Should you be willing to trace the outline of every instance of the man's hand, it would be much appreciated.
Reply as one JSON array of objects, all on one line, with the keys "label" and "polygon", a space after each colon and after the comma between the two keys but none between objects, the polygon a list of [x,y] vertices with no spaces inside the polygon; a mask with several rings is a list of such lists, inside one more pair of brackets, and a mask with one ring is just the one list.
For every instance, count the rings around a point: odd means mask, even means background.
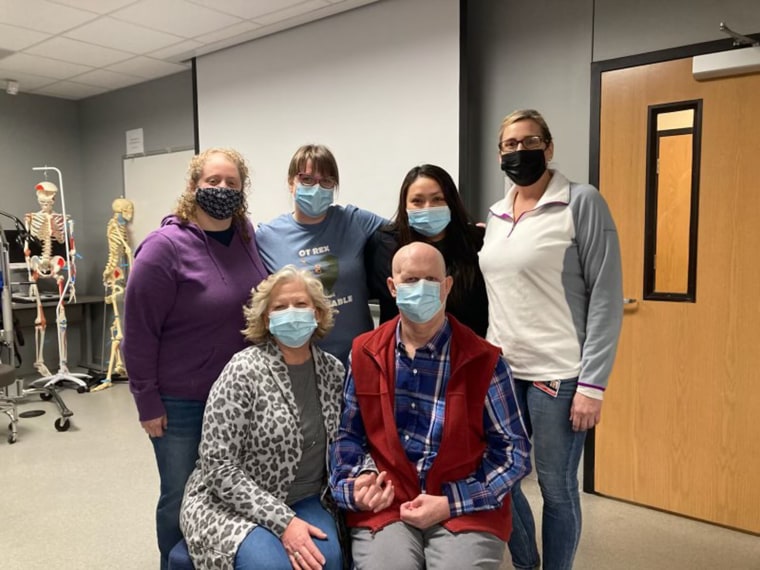
[{"label": "man's hand", "polygon": [[354,482],[354,501],[356,505],[360,510],[378,512],[388,507],[392,502],[395,494],[393,484],[388,478],[388,473],[384,471],[379,474],[373,473],[364,473],[358,476]]},{"label": "man's hand", "polygon": [[149,420],[140,422],[142,427],[151,438],[155,438],[162,437],[167,426],[167,415],[162,415],[164,416]]},{"label": "man's hand", "polygon": [[602,400],[591,398],[576,392],[571,407],[569,420],[571,421],[573,431],[584,431],[592,428],[600,422],[601,416]]},{"label": "man's hand", "polygon": [[297,570],[303,569],[320,570],[325,563],[325,558],[314,543],[311,537],[313,536],[322,539],[328,538],[326,534],[319,528],[310,524],[303,520],[297,517],[293,517],[282,536],[281,541],[287,553],[293,568]]},{"label": "man's hand", "polygon": [[400,508],[400,515],[402,521],[421,530],[424,530],[449,518],[450,518],[450,512],[448,498],[445,496],[436,496],[425,494],[420,494],[414,500],[403,503]]}]

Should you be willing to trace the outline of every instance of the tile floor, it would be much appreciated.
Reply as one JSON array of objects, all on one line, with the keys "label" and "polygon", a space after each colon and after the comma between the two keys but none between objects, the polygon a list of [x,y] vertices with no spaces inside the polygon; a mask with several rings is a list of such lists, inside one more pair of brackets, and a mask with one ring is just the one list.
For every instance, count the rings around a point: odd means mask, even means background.
[{"label": "tile floor", "polygon": [[[127,385],[118,382],[112,389],[96,393],[80,394],[68,389],[61,393],[74,414],[68,432],[57,432],[53,424],[57,416],[54,405],[32,397],[20,405],[20,411],[46,409],[44,416],[20,420],[18,442],[12,445],[7,444],[5,415],[0,423],[0,568],[29,570],[70,569],[153,569],[159,566],[153,531],[153,512],[158,490],[158,479],[151,448],[140,427]],[[584,532],[574,568],[581,570],[631,570],[760,569],[760,538],[754,536],[583,493]],[[538,489],[533,477],[523,485],[532,503],[538,505]],[[507,558],[502,569],[512,568]]]}]

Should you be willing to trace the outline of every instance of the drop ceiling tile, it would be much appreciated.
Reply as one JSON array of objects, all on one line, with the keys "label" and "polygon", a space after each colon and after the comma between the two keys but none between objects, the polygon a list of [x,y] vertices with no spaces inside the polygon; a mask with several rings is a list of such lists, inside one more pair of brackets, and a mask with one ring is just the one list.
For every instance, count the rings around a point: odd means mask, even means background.
[{"label": "drop ceiling tile", "polygon": [[164,8],[160,11],[155,9],[154,0],[143,0],[111,14],[115,18],[150,28],[192,39],[198,39],[197,36],[239,23],[240,19],[205,7],[190,3],[184,0],[163,0]]},{"label": "drop ceiling tile", "polygon": [[50,0],[51,2],[68,6],[101,14],[106,14],[110,12],[123,7],[134,2],[136,0]]},{"label": "drop ceiling tile", "polygon": [[274,24],[312,12],[331,5],[324,0],[309,0],[294,6],[255,18],[256,22],[265,26]]},{"label": "drop ceiling tile", "polygon": [[77,76],[74,78],[76,82],[108,89],[116,89],[138,83],[144,82],[145,78],[110,71],[103,69],[97,69]]},{"label": "drop ceiling tile", "polygon": [[138,56],[130,60],[125,61],[108,66],[107,70],[150,79],[160,77],[187,70],[190,65],[180,65],[142,56]]},{"label": "drop ceiling tile", "polygon": [[176,44],[148,53],[147,55],[154,58],[175,61],[175,62],[180,61],[180,57],[190,53],[195,49],[203,45],[201,43],[194,40],[185,40]]},{"label": "drop ceiling tile", "polygon": [[[17,71],[10,75],[0,70],[0,75],[2,75],[4,80],[6,78],[17,81],[19,84],[19,92],[30,92],[30,91],[59,81],[58,79],[54,78],[36,75]],[[0,87],[5,87],[4,81],[0,81]]]},{"label": "drop ceiling tile", "polygon": [[182,39],[173,35],[114,19],[110,17],[102,17],[95,21],[84,25],[63,34],[67,37],[129,52],[135,54],[143,54],[175,44]]},{"label": "drop ceiling tile", "polygon": [[44,95],[68,99],[77,100],[107,92],[105,88],[68,81],[61,81],[39,89],[35,90],[36,94]]},{"label": "drop ceiling tile", "polygon": [[52,36],[49,34],[4,24],[0,24],[0,49],[7,49],[13,51],[19,51],[44,40]]},{"label": "drop ceiling tile", "polygon": [[188,0],[192,3],[237,16],[246,19],[250,19],[295,5],[303,2],[305,0],[198,0]]},{"label": "drop ceiling tile", "polygon": [[225,27],[216,31],[203,34],[195,37],[200,41],[206,44],[212,43],[234,37],[257,29],[261,27],[260,25],[252,22],[239,22],[241,23]]},{"label": "drop ceiling tile", "polygon": [[26,50],[26,53],[48,57],[65,61],[98,67],[103,67],[134,57],[131,53],[112,49],[58,36]]},{"label": "drop ceiling tile", "polygon": [[22,53],[17,53],[0,60],[0,70],[8,72],[19,71],[59,79],[66,79],[72,76],[92,70],[92,67],[70,63],[39,56]]},{"label": "drop ceiling tile", "polygon": [[56,34],[84,23],[98,17],[96,14],[43,0],[4,0],[0,12],[0,23],[15,25],[47,33]]}]

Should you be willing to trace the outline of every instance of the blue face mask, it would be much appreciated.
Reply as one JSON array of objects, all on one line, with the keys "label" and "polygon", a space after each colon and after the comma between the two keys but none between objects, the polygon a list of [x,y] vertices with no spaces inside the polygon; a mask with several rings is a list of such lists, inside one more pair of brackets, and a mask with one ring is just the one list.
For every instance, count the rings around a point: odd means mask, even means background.
[{"label": "blue face mask", "polygon": [[269,314],[269,331],[279,342],[286,346],[293,348],[298,348],[308,343],[317,327],[314,310],[311,308],[291,308],[276,311]]},{"label": "blue face mask", "polygon": [[307,216],[312,217],[319,217],[326,213],[328,209],[333,202],[333,191],[325,189],[318,185],[309,187],[305,187],[300,184],[296,186],[295,199],[297,205],[301,212]]},{"label": "blue face mask", "polygon": [[438,282],[421,279],[414,283],[408,283],[396,285],[396,303],[400,311],[408,318],[412,321],[418,323],[424,323],[432,319],[435,314],[439,311],[442,305],[440,298],[440,290],[441,284]]},{"label": "blue face mask", "polygon": [[437,207],[418,209],[408,209],[407,213],[409,221],[409,225],[417,232],[427,237],[432,237],[441,233],[447,227],[451,220],[450,210],[448,206]]}]

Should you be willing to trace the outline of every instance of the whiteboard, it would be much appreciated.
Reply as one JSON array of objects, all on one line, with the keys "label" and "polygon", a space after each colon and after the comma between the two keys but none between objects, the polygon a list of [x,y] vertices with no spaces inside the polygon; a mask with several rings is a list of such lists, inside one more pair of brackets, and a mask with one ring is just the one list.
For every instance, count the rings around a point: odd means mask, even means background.
[{"label": "whiteboard", "polygon": [[340,189],[336,197],[338,203],[350,203],[389,218],[395,211],[404,175],[414,166],[428,162],[444,167],[457,181],[459,160],[460,25],[459,0],[384,0],[197,58],[197,119],[200,149],[217,146],[235,147],[248,161],[251,172],[250,216],[254,222],[266,221],[293,208],[287,185],[288,164],[293,153],[304,143],[324,143],[335,155],[340,173]]},{"label": "whiteboard", "polygon": [[129,230],[132,237],[132,244],[136,247],[152,231],[158,228],[162,219],[174,210],[177,200],[185,188],[189,163],[194,154],[194,149],[123,158],[124,186],[124,197],[134,202],[134,217]]}]

